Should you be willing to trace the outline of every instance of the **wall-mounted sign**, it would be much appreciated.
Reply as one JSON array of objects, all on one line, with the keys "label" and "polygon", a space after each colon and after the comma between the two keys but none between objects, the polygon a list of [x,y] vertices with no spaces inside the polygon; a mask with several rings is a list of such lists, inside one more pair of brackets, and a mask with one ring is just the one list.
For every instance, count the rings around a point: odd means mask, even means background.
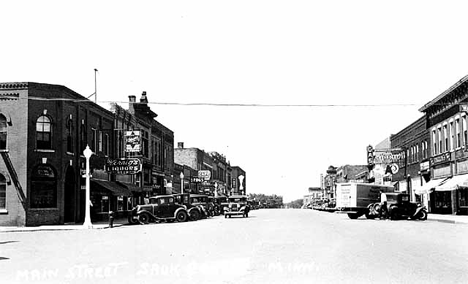
[{"label": "wall-mounted sign", "polygon": [[135,174],[142,171],[142,165],[140,160],[135,158],[131,158],[129,159],[108,160],[106,164],[106,171],[109,173],[130,174]]},{"label": "wall-mounted sign", "polygon": [[430,158],[430,163],[433,165],[435,165],[448,162],[450,161],[450,152],[448,152],[437,156],[433,157]]},{"label": "wall-mounted sign", "polygon": [[207,181],[211,179],[211,171],[209,170],[199,170],[198,173],[198,177],[203,180]]},{"label": "wall-mounted sign", "polygon": [[140,152],[141,150],[141,146],[140,131],[126,131],[125,134],[125,152]]}]

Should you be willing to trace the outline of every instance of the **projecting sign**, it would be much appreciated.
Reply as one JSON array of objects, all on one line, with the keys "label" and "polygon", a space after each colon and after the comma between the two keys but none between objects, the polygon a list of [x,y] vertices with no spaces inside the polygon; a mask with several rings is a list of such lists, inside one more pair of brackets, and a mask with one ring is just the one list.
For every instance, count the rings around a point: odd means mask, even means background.
[{"label": "projecting sign", "polygon": [[106,164],[106,171],[110,173],[131,174],[135,174],[139,172],[141,172],[142,165],[139,159],[134,158],[132,159],[108,160]]},{"label": "projecting sign", "polygon": [[199,170],[198,173],[198,177],[203,180],[207,181],[211,179],[211,174],[210,170]]},{"label": "projecting sign", "polygon": [[125,152],[140,152],[141,150],[140,135],[140,131],[126,131],[125,134]]}]

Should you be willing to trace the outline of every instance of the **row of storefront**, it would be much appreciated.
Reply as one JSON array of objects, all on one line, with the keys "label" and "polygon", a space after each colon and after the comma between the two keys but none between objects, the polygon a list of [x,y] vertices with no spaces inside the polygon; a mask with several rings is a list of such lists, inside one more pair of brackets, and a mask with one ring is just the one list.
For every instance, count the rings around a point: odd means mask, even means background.
[{"label": "row of storefront", "polygon": [[[0,83],[0,226],[32,226],[48,224],[79,223],[84,222],[87,187],[84,176],[89,161],[90,182],[91,219],[95,221],[106,219],[111,211],[118,217],[125,216],[136,204],[144,204],[150,196],[175,193],[185,190],[203,191],[207,189],[211,193],[215,188],[227,190],[234,186],[227,182],[237,177],[235,167],[229,168],[220,161],[195,164],[193,168],[183,165],[176,169],[174,155],[174,132],[156,120],[157,114],[150,109],[145,91],[138,102],[135,96],[129,96],[129,108],[125,109],[114,103],[109,110],[96,104],[64,86],[27,82],[23,83]],[[214,179],[198,182],[193,179],[200,170],[210,172]],[[88,161],[83,154],[87,146],[93,153]]]}]

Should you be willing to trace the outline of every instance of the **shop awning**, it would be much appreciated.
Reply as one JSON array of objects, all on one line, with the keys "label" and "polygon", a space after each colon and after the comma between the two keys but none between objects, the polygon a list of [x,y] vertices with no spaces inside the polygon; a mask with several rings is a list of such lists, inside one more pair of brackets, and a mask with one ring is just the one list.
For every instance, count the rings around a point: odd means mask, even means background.
[{"label": "shop awning", "polygon": [[134,184],[128,183],[117,181],[118,184],[126,188],[132,192],[143,192],[143,188],[139,187],[139,186]]},{"label": "shop awning", "polygon": [[107,194],[111,194],[117,196],[132,196],[132,195],[131,191],[115,182],[110,181],[100,180],[92,179],[94,180],[90,180],[91,192],[102,194],[102,195]]},{"label": "shop awning", "polygon": [[425,184],[418,188],[417,188],[414,190],[415,194],[421,195],[422,194],[426,194],[430,193],[433,189],[440,185],[445,181],[447,180],[447,178],[443,178],[441,179],[435,179],[431,180]]},{"label": "shop awning", "polygon": [[456,175],[452,177],[445,182],[435,187],[435,191],[450,191],[455,190],[460,187],[468,187],[468,174],[464,174],[462,175]]}]

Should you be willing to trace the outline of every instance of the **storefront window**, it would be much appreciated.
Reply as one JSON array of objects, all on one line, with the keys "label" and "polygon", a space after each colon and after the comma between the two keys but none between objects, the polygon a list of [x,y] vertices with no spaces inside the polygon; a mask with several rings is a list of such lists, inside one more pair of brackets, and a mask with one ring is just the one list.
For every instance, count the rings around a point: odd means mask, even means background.
[{"label": "storefront window", "polygon": [[464,189],[460,189],[459,205],[464,207],[468,207],[468,188],[462,188]]},{"label": "storefront window", "polygon": [[107,196],[102,196],[100,204],[100,212],[108,212],[110,210],[109,205],[109,197]]},{"label": "storefront window", "polygon": [[435,203],[435,207],[438,208],[444,209],[451,208],[451,192],[449,191],[445,192],[436,192]]},{"label": "storefront window", "polygon": [[117,211],[123,211],[124,209],[124,200],[123,196],[118,196],[117,199]]},{"label": "storefront window", "polygon": [[32,175],[31,183],[30,204],[30,208],[57,208],[57,183],[56,179],[55,170],[51,166],[47,165],[41,164],[34,169]]}]

